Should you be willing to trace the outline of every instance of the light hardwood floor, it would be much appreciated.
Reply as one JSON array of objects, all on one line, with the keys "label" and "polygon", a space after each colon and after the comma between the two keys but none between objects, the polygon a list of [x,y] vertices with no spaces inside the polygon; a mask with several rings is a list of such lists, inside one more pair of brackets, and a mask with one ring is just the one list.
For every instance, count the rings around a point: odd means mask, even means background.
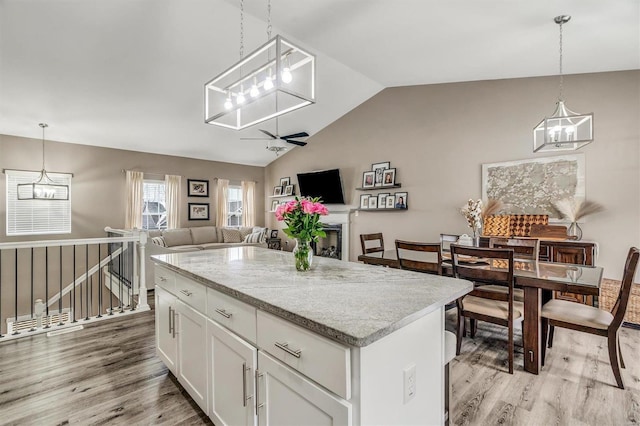
[{"label": "light hardwood floor", "polygon": [[[153,311],[90,325],[83,330],[53,337],[39,336],[0,343],[0,424],[19,425],[103,424],[109,425],[166,424],[211,424],[207,417],[183,391],[177,382],[155,355]],[[622,343],[627,367],[623,372],[627,390],[617,389],[609,364],[605,339],[557,328],[553,348],[547,352],[547,363],[538,377],[522,370],[522,348],[516,355],[516,370],[514,375],[507,374],[506,335],[503,328],[480,323],[476,339],[464,338],[461,355],[451,362],[451,372],[453,391],[451,424],[468,425],[627,425],[640,423],[640,330],[622,329]],[[447,326],[452,327],[455,320],[455,310],[447,312]]]}]

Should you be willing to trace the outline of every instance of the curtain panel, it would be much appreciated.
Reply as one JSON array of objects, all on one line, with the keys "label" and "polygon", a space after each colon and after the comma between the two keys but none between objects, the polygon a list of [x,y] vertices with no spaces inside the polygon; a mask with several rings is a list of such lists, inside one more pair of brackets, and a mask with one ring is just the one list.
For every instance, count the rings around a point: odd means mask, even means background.
[{"label": "curtain panel", "polygon": [[126,170],[126,206],[125,229],[131,229],[135,228],[140,229],[142,226],[143,194],[143,184],[144,176],[143,172]]},{"label": "curtain panel", "polygon": [[177,175],[165,175],[165,194],[167,217],[167,229],[175,229],[180,227],[180,200],[181,176]]},{"label": "curtain panel", "polygon": [[216,226],[222,227],[227,225],[228,209],[227,197],[229,184],[229,180],[225,179],[217,179],[217,188],[216,211]]},{"label": "curtain panel", "polygon": [[255,226],[255,182],[251,181],[241,181],[242,195],[242,206],[243,210],[242,215],[242,225],[246,227],[250,227]]}]

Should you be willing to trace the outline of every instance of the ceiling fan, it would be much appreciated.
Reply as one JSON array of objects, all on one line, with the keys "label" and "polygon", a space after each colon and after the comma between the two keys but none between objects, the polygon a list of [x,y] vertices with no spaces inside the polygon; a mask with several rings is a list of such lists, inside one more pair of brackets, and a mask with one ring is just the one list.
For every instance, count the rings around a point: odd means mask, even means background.
[{"label": "ceiling fan", "polygon": [[243,140],[282,140],[288,143],[299,146],[306,146],[307,142],[296,140],[294,139],[307,137],[310,135],[306,132],[300,132],[282,136],[278,135],[278,121],[276,117],[276,133],[275,135],[270,132],[266,130],[258,129],[268,137],[256,138],[240,138]]}]

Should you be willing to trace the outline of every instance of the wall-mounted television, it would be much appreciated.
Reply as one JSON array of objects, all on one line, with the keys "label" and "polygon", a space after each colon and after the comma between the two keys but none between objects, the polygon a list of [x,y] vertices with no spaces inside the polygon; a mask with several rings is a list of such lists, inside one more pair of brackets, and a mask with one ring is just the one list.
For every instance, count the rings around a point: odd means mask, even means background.
[{"label": "wall-mounted television", "polygon": [[329,170],[319,171],[314,172],[302,173],[297,174],[299,188],[301,196],[314,197],[320,197],[322,202],[326,204],[344,204],[344,199],[339,169],[333,169]]}]

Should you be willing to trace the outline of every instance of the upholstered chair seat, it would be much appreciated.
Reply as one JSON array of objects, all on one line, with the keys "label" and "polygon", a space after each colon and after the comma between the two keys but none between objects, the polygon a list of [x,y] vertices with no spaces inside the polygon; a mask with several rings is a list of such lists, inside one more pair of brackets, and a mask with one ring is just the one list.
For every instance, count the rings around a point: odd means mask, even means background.
[{"label": "upholstered chair seat", "polygon": [[[508,302],[504,301],[499,301],[473,296],[466,296],[462,301],[463,309],[466,311],[501,319],[507,320],[509,311]],[[513,321],[516,322],[522,321],[524,316],[524,302],[516,302],[514,299],[513,306]]]},{"label": "upholstered chair seat", "polygon": [[546,303],[542,308],[541,315],[548,319],[599,329],[606,330],[612,322],[614,317],[611,313],[594,307],[573,302],[554,299]]}]

